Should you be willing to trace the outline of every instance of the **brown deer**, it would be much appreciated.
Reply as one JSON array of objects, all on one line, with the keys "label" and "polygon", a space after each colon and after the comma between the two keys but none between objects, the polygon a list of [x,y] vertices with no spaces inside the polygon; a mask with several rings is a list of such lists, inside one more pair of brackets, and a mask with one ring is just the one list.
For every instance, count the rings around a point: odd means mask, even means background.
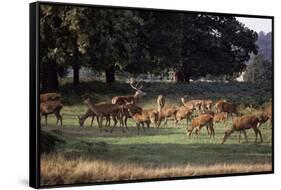
[{"label": "brown deer", "polygon": [[61,95],[58,93],[43,93],[45,94],[40,94],[40,102],[53,101],[60,101],[61,99]]},{"label": "brown deer", "polygon": [[203,100],[201,107],[201,111],[203,112],[210,111],[212,109],[213,101],[209,99],[205,100]]},{"label": "brown deer", "polygon": [[128,110],[130,107],[133,113],[134,113],[138,112],[139,114],[142,110],[142,108],[131,103],[126,103],[125,105],[121,105],[121,120],[120,125],[124,126],[124,124],[127,130],[128,130],[127,122],[128,118],[132,118],[131,114],[130,114]]},{"label": "brown deer", "polygon": [[140,111],[135,111],[132,107],[128,107],[128,111],[131,116],[136,123],[137,131],[138,129],[138,135],[140,130],[140,126],[142,127],[144,132],[145,132],[144,124],[145,124],[146,122],[148,129],[151,122],[157,127],[157,123],[158,111],[153,109],[149,109]]},{"label": "brown deer", "polygon": [[194,109],[198,111],[201,111],[202,110],[202,106],[204,102],[204,100],[187,100],[187,97],[186,96],[181,98],[181,103],[182,101],[183,105],[189,109]]},{"label": "brown deer", "polygon": [[[77,116],[79,121],[79,125],[82,127],[83,126],[86,119],[90,117],[92,117],[91,123],[90,127],[92,127],[95,116],[96,116],[94,112],[89,108],[88,108],[85,114],[81,115],[79,115]],[[110,126],[110,118],[108,115],[106,118],[106,124],[104,125],[109,126]],[[107,102],[99,102],[101,103],[97,103],[100,104],[104,104]]]},{"label": "brown deer", "polygon": [[[198,138],[198,136],[202,127],[206,126],[208,132],[209,128],[210,130],[210,137],[215,136],[215,132],[213,126],[213,116],[209,114],[203,114],[193,119],[192,120],[190,126],[187,126],[186,130],[186,134],[189,138],[190,137],[194,129],[196,129],[195,134],[196,134]],[[209,135],[209,132],[208,133]]]},{"label": "brown deer", "polygon": [[218,109],[218,105],[222,102],[227,102],[227,100],[225,99],[221,99],[217,101],[216,102],[214,105],[214,109],[217,114],[219,110]]},{"label": "brown deer", "polygon": [[260,131],[257,126],[259,121],[259,119],[254,115],[245,115],[243,116],[234,118],[233,124],[231,129],[227,130],[224,135],[222,142],[223,145],[227,139],[234,131],[238,131],[240,132],[238,142],[240,142],[241,134],[241,132],[243,132],[246,140],[247,143],[248,141],[248,140],[245,129],[246,130],[251,129],[253,129],[255,133],[255,142],[257,142],[257,137],[259,134],[262,143],[263,141],[263,139]]},{"label": "brown deer", "polygon": [[158,127],[156,128],[159,128],[161,123],[164,118],[165,120],[164,125],[167,125],[168,119],[168,118],[172,117],[175,122],[176,120],[176,114],[178,110],[179,109],[175,106],[166,106],[162,108],[159,115],[159,112],[158,115]]},{"label": "brown deer", "polygon": [[130,86],[135,90],[136,90],[134,95],[124,96],[114,96],[112,99],[112,104],[125,105],[126,103],[130,103],[137,104],[144,95],[146,95],[146,93],[141,90],[143,87],[138,81],[135,85],[134,83],[134,80],[130,80]]},{"label": "brown deer", "polygon": [[61,109],[63,108],[63,104],[59,101],[45,101],[40,103],[40,122],[42,116],[45,116],[45,123],[47,127],[47,116],[50,114],[54,114],[56,116],[57,120],[56,124],[58,127],[59,120],[62,127],[62,117],[60,113]]},{"label": "brown deer", "polygon": [[258,127],[259,127],[264,123],[265,123],[269,120],[272,128],[272,103],[270,103],[263,111],[259,116],[259,122]]},{"label": "brown deer", "polygon": [[184,106],[183,106],[181,107],[180,107],[176,113],[176,117],[175,124],[178,125],[178,122],[182,120],[182,119],[186,119],[188,125],[188,120],[189,120],[193,112],[193,110],[189,109]]},{"label": "brown deer", "polygon": [[237,116],[240,115],[237,110],[237,106],[233,103],[227,102],[219,102],[217,105],[217,109],[218,113],[226,112],[227,114],[227,118],[230,113],[231,116],[233,120],[233,114],[236,114]]},{"label": "brown deer", "polygon": [[[93,113],[95,114],[97,118],[98,126],[101,132],[102,127],[102,123],[103,117],[109,117],[111,116],[114,122],[114,126],[111,129],[111,133],[116,126],[117,122],[118,119],[120,122],[120,106],[116,104],[110,104],[106,103],[102,104],[92,104],[89,98],[87,98],[84,102]],[[124,129],[122,126],[122,130],[124,133]],[[104,130],[107,132],[107,131],[105,128]]]},{"label": "brown deer", "polygon": [[226,127],[227,115],[227,113],[225,112],[221,112],[223,113],[218,113],[214,114],[214,119],[213,117],[214,123],[218,123],[223,122],[224,126],[225,127]]}]

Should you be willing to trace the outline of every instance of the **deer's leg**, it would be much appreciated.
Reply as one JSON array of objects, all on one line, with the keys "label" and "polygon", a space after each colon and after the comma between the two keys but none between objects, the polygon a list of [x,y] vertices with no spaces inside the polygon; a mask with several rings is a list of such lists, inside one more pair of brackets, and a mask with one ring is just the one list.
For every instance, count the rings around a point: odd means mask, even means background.
[{"label": "deer's leg", "polygon": [[97,121],[99,129],[100,133],[101,132],[102,118],[102,117],[95,116],[97,117]]},{"label": "deer's leg", "polygon": [[215,137],[215,133],[214,128],[212,123],[211,122],[210,127],[211,132],[210,139],[212,135],[214,139]]},{"label": "deer's leg", "polygon": [[238,143],[240,143],[241,137],[241,131],[239,131],[239,134]]},{"label": "deer's leg", "polygon": [[169,118],[165,117],[164,126],[166,126],[168,121],[168,119]]},{"label": "deer's leg", "polygon": [[129,129],[127,125],[128,116],[127,118],[125,115],[124,123],[127,130],[129,131]]},{"label": "deer's leg", "polygon": [[111,134],[113,130],[116,126],[117,122],[116,116],[112,116],[112,118],[114,122],[114,124],[111,130]]},{"label": "deer's leg", "polygon": [[47,127],[47,114],[45,114],[45,124]]},{"label": "deer's leg", "polygon": [[190,138],[194,128],[191,128],[189,132],[188,138],[189,137]]},{"label": "deer's leg", "polygon": [[92,115],[92,118],[90,127],[94,126],[93,125],[93,120],[94,122],[95,115]]},{"label": "deer's leg", "polygon": [[246,140],[247,143],[248,141],[247,135],[245,130],[243,130],[244,136]]},{"label": "deer's leg", "polygon": [[60,113],[59,112],[60,124],[62,127],[62,117]]},{"label": "deer's leg", "polygon": [[[256,134],[258,134],[260,136],[261,142],[262,143],[263,142],[263,138],[261,134],[261,131],[257,128],[255,128]],[[257,137],[256,136],[256,140],[255,143],[257,141]]]},{"label": "deer's leg", "polygon": [[143,121],[141,124],[143,129],[144,133],[146,132],[145,129]]}]

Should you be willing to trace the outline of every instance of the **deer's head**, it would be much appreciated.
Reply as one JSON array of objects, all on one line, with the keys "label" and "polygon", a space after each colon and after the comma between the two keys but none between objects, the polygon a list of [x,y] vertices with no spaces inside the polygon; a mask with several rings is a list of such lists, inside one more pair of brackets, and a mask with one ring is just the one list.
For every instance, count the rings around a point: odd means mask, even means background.
[{"label": "deer's head", "polygon": [[131,78],[130,83],[131,89],[132,87],[135,91],[136,89],[135,96],[137,97],[141,97],[146,95],[146,93],[142,91],[143,85],[138,82],[136,82],[132,79]]}]

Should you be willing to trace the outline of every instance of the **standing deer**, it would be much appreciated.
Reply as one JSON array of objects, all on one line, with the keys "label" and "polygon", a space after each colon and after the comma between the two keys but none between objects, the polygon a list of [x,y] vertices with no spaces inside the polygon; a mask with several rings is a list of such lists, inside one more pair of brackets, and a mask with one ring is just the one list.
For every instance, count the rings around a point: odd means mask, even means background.
[{"label": "standing deer", "polygon": [[157,128],[159,127],[161,121],[160,120],[160,115],[162,110],[165,105],[165,97],[162,95],[160,95],[158,96],[156,101],[157,101],[158,108],[157,111],[158,111]]},{"label": "standing deer", "polygon": [[227,114],[227,118],[230,113],[231,116],[233,120],[233,114],[239,115],[238,110],[237,112],[237,107],[234,103],[226,102],[219,102],[217,105],[217,109],[218,113],[226,112]]},{"label": "standing deer", "polygon": [[127,103],[137,104],[144,95],[146,95],[146,93],[141,90],[143,87],[138,81],[135,85],[134,82],[134,80],[130,80],[130,84],[131,88],[134,88],[132,89],[136,90],[134,95],[122,96],[114,96],[112,99],[112,104],[125,105]]},{"label": "standing deer", "polygon": [[178,125],[178,122],[182,120],[182,119],[186,119],[187,124],[188,124],[188,120],[189,120],[193,112],[193,110],[191,109],[189,109],[184,106],[183,106],[181,107],[180,107],[176,113],[176,119],[175,124]]},{"label": "standing deer", "polygon": [[62,127],[62,115],[61,117],[60,112],[63,106],[61,102],[59,101],[45,101],[40,103],[40,122],[42,116],[45,116],[45,123],[47,127],[47,116],[50,114],[54,114],[56,116],[57,120],[56,124],[58,127],[59,120]]},{"label": "standing deer", "polygon": [[261,125],[269,120],[272,128],[272,103],[269,103],[271,104],[267,106],[260,115],[259,118],[259,123],[258,127],[262,126]]},{"label": "standing deer", "polygon": [[138,135],[140,130],[140,126],[142,127],[144,132],[145,132],[144,124],[145,124],[146,122],[148,129],[151,122],[155,125],[156,128],[157,124],[158,111],[157,111],[154,109],[149,109],[145,110],[137,111],[132,107],[129,106],[128,109],[128,111],[131,116],[136,123],[137,131],[138,129]]},{"label": "standing deer", "polygon": [[[120,106],[116,104],[107,104],[109,103],[101,104],[92,104],[89,98],[87,98],[84,102],[93,113],[95,113],[95,114],[97,118],[98,126],[101,132],[102,125],[102,121],[103,117],[109,117],[111,116],[114,122],[114,126],[112,127],[111,132],[112,132],[116,125],[118,118],[120,121]],[[122,131],[124,132],[124,130],[122,127]],[[107,132],[107,131],[105,128],[104,130]]]}]

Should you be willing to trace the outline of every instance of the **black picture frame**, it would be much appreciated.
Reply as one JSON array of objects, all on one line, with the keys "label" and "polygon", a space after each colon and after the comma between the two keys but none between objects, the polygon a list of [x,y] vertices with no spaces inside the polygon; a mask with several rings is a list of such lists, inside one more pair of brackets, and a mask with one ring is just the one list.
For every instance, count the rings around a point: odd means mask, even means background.
[{"label": "black picture frame", "polygon": [[[92,185],[113,184],[143,182],[159,181],[188,179],[220,177],[243,176],[247,175],[270,174],[274,174],[274,102],[274,16],[254,15],[242,14],[228,13],[206,12],[195,11],[162,9],[133,7],[109,6],[87,4],[71,3],[47,2],[38,2],[30,3],[29,22],[30,55],[30,66],[29,64],[30,72],[30,76],[29,83],[30,87],[29,98],[30,103],[29,110],[29,185],[34,188],[46,188],[61,187],[84,186]],[[152,11],[182,13],[188,14],[197,13],[203,13],[221,16],[235,16],[253,18],[257,18],[272,19],[272,94],[272,109],[273,113],[272,130],[272,171],[258,172],[241,173],[221,174],[198,176],[177,177],[165,178],[148,179],[124,181],[99,182],[87,183],[60,184],[56,185],[49,185],[45,186],[40,185],[40,114],[40,93],[39,74],[40,66],[39,62],[40,50],[40,44],[39,40],[40,30],[40,20],[39,11],[40,5],[48,5],[65,6],[98,8],[122,10],[134,10],[145,11],[147,10]]]}]

